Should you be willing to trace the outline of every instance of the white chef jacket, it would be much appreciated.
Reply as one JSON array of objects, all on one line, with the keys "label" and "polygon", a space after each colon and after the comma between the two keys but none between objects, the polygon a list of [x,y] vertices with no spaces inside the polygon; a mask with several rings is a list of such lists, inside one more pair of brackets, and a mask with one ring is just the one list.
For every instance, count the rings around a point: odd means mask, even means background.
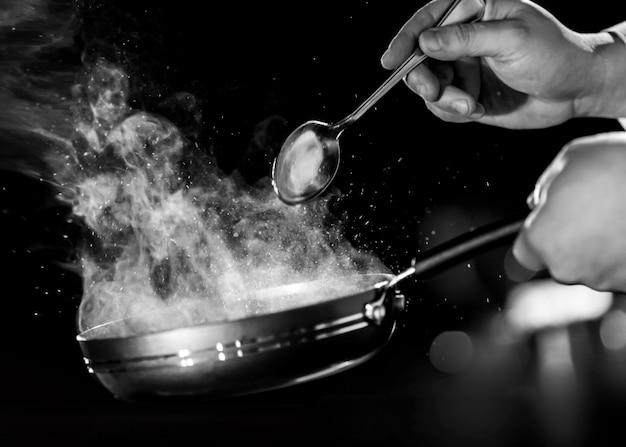
[{"label": "white chef jacket", "polygon": [[[607,29],[612,34],[616,37],[621,40],[626,44],[626,22],[621,22],[623,23],[618,24]],[[626,129],[626,118],[620,118],[618,120],[623,128]]]}]

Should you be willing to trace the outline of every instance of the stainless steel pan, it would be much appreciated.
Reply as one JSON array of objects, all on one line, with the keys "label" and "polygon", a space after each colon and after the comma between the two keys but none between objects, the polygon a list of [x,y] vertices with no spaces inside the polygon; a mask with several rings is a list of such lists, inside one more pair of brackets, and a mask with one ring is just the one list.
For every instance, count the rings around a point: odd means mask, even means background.
[{"label": "stainless steel pan", "polygon": [[[123,400],[144,401],[157,399],[212,398],[251,393],[298,384],[334,374],[365,362],[381,350],[393,334],[398,314],[404,309],[404,298],[397,290],[397,284],[409,276],[423,277],[484,252],[493,246],[510,241],[517,233],[524,220],[508,219],[467,233],[420,255],[407,270],[397,275],[377,274],[346,278],[351,283],[359,283],[352,294],[325,298],[316,304],[231,321],[217,322],[121,338],[97,338],[97,334],[111,325],[125,324],[129,321],[118,321],[83,332],[77,338],[89,372],[116,397]],[[322,282],[305,282],[261,291],[264,295],[278,299],[325,289]]]}]

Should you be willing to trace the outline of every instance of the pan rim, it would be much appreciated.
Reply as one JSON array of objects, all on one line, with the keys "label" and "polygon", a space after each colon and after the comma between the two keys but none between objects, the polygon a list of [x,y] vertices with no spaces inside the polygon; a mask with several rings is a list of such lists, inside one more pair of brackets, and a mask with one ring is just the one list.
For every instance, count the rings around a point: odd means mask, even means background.
[{"label": "pan rim", "polygon": [[[342,300],[364,293],[373,291],[383,287],[391,281],[394,275],[390,273],[369,273],[350,275],[333,278],[333,280],[338,280],[357,277],[365,277],[380,278],[374,284],[357,292],[339,296],[318,302],[293,307],[277,311],[258,314],[236,319],[226,319],[200,323],[125,336],[99,337],[89,338],[89,334],[113,325],[154,312],[164,312],[161,309],[138,314],[100,324],[80,332],[75,338],[80,344],[90,344],[106,342],[114,343],[132,339],[138,339],[150,336],[162,335],[183,330],[188,330],[217,327],[232,324],[238,324],[258,321],[272,317],[277,318],[295,311],[304,311],[324,307]],[[275,290],[300,286],[309,285],[324,280],[319,280],[297,282],[264,289],[262,290]]]}]

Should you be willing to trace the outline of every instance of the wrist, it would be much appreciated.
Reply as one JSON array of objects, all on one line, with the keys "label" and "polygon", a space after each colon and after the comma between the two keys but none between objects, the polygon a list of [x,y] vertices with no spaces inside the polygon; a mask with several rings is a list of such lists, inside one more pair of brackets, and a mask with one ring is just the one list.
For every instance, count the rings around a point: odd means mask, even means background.
[{"label": "wrist", "polygon": [[607,30],[596,34],[590,34],[585,36],[592,53],[592,57],[586,85],[583,92],[574,100],[574,117],[618,118],[626,116],[626,35],[622,32],[615,30]]}]

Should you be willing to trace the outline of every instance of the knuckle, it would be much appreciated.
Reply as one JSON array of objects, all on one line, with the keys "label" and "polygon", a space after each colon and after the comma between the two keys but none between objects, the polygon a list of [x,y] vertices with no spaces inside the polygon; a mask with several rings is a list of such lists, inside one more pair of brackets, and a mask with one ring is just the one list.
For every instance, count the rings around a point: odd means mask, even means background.
[{"label": "knuckle", "polygon": [[601,290],[605,291],[614,289],[619,286],[619,279],[621,276],[615,266],[611,266],[601,263],[600,265],[596,264],[587,266],[585,275],[579,278],[580,283],[584,284],[596,290]]},{"label": "knuckle", "polygon": [[598,278],[589,269],[590,266],[583,263],[579,255],[564,247],[559,247],[558,244],[544,249],[544,255],[545,263],[552,278],[560,283],[569,285],[582,284],[590,285],[595,283]]},{"label": "knuckle", "polygon": [[420,96],[427,101],[434,101],[436,98],[436,90],[432,83],[428,81],[427,77],[425,76],[416,69],[408,74],[405,80],[406,85],[415,93]]},{"label": "knuckle", "polygon": [[454,38],[459,42],[466,46],[471,46],[472,41],[474,36],[473,27],[469,24],[460,24],[452,28]]},{"label": "knuckle", "polygon": [[424,99],[426,101],[430,103],[435,101],[437,98],[437,94],[434,90],[429,88],[425,88],[422,93],[421,95]]},{"label": "knuckle", "polygon": [[437,100],[438,94],[438,93],[434,87],[428,84],[423,84],[419,87],[420,89],[419,94],[421,95],[424,100],[430,103],[431,103]]}]

